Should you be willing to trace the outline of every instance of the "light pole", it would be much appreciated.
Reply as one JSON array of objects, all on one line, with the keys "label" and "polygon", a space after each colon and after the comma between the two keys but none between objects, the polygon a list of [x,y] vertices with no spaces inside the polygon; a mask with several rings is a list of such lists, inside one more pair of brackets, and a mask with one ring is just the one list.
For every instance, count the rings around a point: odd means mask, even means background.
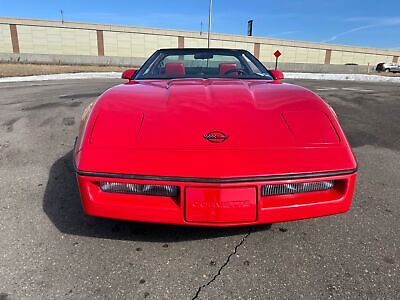
[{"label": "light pole", "polygon": [[208,48],[210,48],[210,36],[211,28],[212,12],[212,0],[210,0],[209,5],[209,11],[208,28]]}]

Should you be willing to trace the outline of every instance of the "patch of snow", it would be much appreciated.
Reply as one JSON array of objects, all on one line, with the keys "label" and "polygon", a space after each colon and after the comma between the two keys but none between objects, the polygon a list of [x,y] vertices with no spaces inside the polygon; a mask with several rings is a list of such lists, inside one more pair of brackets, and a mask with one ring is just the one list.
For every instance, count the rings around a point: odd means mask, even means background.
[{"label": "patch of snow", "polygon": [[400,77],[393,77],[376,75],[360,74],[337,74],[315,73],[302,73],[284,72],[285,78],[290,79],[302,79],[325,80],[331,80],[352,81],[356,81],[379,82],[383,82],[400,83]]},{"label": "patch of snow", "polygon": [[7,82],[16,82],[39,81],[57,80],[80,79],[110,79],[121,78],[121,72],[82,72],[80,73],[62,73],[58,74],[38,75],[30,76],[12,77],[8,77],[0,78],[0,83]]}]

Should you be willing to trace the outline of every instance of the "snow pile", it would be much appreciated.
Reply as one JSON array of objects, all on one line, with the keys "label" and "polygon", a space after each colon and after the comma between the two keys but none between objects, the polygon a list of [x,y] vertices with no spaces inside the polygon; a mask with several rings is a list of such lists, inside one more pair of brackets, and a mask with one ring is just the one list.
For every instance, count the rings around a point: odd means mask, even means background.
[{"label": "snow pile", "polygon": [[5,82],[15,82],[38,81],[56,80],[79,79],[110,79],[121,78],[121,72],[82,72],[80,73],[62,73],[58,74],[38,75],[30,76],[12,77],[8,77],[0,78],[0,83]]},{"label": "snow pile", "polygon": [[[383,82],[400,83],[400,77],[393,77],[376,75],[358,74],[335,74],[313,73],[303,73],[285,72],[284,74],[285,78],[290,79],[303,79],[326,80],[335,80],[356,81]],[[121,78],[121,72],[83,72],[81,73],[64,73],[60,74],[38,75],[32,76],[12,77],[8,77],[0,78],[0,83],[7,82],[16,82],[37,81],[56,80],[79,79],[112,79]]]},{"label": "snow pile", "polygon": [[400,83],[400,77],[393,77],[376,75],[358,74],[337,74],[315,73],[299,73],[285,72],[284,74],[285,78],[290,79],[303,79],[326,80],[337,80],[354,81],[385,82],[389,82]]}]

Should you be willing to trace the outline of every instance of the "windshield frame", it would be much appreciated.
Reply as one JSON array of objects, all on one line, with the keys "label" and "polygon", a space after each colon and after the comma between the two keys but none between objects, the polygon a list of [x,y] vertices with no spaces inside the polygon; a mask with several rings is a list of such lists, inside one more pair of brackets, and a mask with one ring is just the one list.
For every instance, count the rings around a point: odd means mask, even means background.
[{"label": "windshield frame", "polygon": [[[267,68],[254,56],[248,50],[236,49],[212,48],[174,48],[170,49],[160,49],[153,53],[138,70],[130,80],[160,80],[183,79],[227,79],[250,80],[274,80],[273,76]],[[193,55],[196,53],[206,53],[209,52],[215,55],[231,55],[240,61],[243,66],[244,66],[254,74],[247,62],[242,56],[244,56],[258,68],[262,73],[257,76],[240,75],[236,76],[189,76],[185,77],[179,76],[174,76],[168,77],[162,76],[158,77],[154,76],[150,77],[143,76],[145,71],[166,57],[172,55]]]}]

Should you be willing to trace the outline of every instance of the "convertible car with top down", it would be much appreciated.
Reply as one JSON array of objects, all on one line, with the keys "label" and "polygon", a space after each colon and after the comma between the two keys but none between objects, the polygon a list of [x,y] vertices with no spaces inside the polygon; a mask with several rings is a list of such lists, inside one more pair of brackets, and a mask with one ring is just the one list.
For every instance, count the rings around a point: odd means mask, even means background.
[{"label": "convertible car with top down", "polygon": [[350,208],[356,180],[357,163],[333,109],[317,95],[302,87],[280,82],[284,75],[276,70],[269,70],[248,51],[228,49],[187,49],[159,49],[137,70],[126,70],[122,76],[127,82],[107,90],[85,110],[74,150],[74,164],[84,212],[88,215],[134,221],[202,226],[238,226],[271,223],[317,217],[346,212]]}]

